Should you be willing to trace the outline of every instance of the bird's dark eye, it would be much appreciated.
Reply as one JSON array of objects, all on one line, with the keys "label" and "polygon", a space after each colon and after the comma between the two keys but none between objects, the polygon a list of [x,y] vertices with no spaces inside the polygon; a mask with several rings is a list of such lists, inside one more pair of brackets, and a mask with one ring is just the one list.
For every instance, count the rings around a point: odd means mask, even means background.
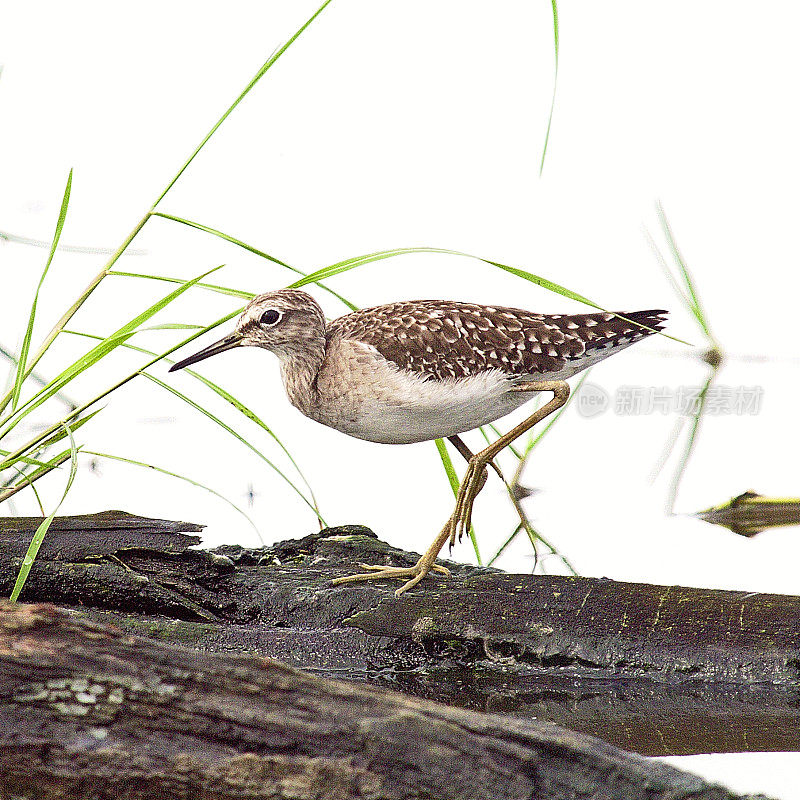
[{"label": "bird's dark eye", "polygon": [[275,309],[268,309],[261,315],[260,319],[260,323],[266,325],[272,325],[276,324],[281,317],[281,313]]}]

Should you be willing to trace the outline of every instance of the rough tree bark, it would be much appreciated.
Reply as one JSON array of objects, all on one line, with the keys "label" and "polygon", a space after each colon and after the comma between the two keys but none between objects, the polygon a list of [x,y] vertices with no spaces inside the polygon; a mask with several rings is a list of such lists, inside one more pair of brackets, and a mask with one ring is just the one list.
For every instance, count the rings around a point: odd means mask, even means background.
[{"label": "rough tree bark", "polygon": [[[111,621],[131,632],[207,650],[260,653],[321,675],[380,685],[454,705],[554,721],[628,749],[651,755],[723,751],[800,749],[800,710],[796,701],[800,674],[800,600],[794,597],[622,583],[602,579],[509,575],[491,570],[455,566],[452,579],[432,579],[398,599],[388,583],[330,587],[330,578],[356,570],[358,562],[412,563],[417,556],[388,547],[365,528],[345,526],[258,550],[224,546],[213,551],[194,550],[200,527],[111,513],[58,520],[49,533],[22,597],[75,607],[96,620]],[[8,593],[37,519],[0,522],[0,592]]]},{"label": "rough tree bark", "polygon": [[373,688],[315,678],[261,657],[209,653],[129,636],[114,628],[92,623],[49,605],[13,605],[0,602],[0,796],[38,800],[114,798],[118,800],[222,800],[244,798],[299,800],[385,800],[423,798],[471,800],[561,800],[578,797],[611,800],[734,800],[734,795],[666,765],[626,753],[596,739],[548,724],[462,710]]}]

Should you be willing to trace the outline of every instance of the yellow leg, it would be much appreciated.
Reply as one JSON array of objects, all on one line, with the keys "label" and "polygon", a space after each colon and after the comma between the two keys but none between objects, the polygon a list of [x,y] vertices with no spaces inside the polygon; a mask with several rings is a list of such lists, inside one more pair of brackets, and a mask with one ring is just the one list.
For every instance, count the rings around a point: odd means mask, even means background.
[{"label": "yellow leg", "polygon": [[448,539],[454,541],[470,528],[472,508],[476,498],[486,481],[486,468],[503,449],[536,424],[564,405],[569,396],[569,385],[563,381],[519,383],[511,390],[529,392],[548,391],[553,393],[553,399],[513,429],[483,450],[469,458],[467,470],[459,488],[454,512],[426,552],[413,567],[396,567],[360,564],[366,572],[334,579],[332,583],[336,585],[352,582],[371,580],[409,578],[395,593],[397,597],[417,584],[431,571],[447,575],[451,574],[446,568],[436,563],[436,559]]},{"label": "yellow leg", "polygon": [[548,382],[532,382],[516,385],[512,391],[548,391],[553,393],[553,399],[521,423],[483,450],[473,456],[469,461],[466,473],[461,483],[454,513],[451,519],[453,538],[460,538],[464,532],[469,530],[473,505],[476,498],[485,483],[486,468],[501,451],[528,430],[564,405],[569,397],[569,385],[564,381],[550,381]]}]

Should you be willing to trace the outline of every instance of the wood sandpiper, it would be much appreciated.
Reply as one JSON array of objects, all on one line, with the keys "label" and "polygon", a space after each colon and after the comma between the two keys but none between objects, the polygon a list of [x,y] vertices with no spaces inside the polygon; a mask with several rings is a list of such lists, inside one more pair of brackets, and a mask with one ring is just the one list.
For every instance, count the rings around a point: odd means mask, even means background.
[{"label": "wood sandpiper", "polygon": [[[248,304],[230,335],[170,367],[172,372],[238,346],[256,346],[273,352],[279,359],[282,378],[290,402],[306,416],[349,435],[374,442],[400,444],[448,438],[468,463],[452,515],[427,551],[412,568],[362,565],[366,572],[337,579],[333,583],[390,578],[407,580],[395,593],[399,596],[432,571],[450,574],[436,559],[448,538],[452,543],[470,528],[473,503],[486,481],[487,467],[506,446],[564,404],[569,396],[568,378],[662,328],[666,311],[651,310],[626,313],[540,314],[512,308],[439,300],[402,301],[360,310],[327,322],[318,303],[307,293],[291,288],[258,295]],[[524,421],[477,454],[472,454],[458,435],[497,420],[529,401],[538,392],[552,393],[553,398]]]}]

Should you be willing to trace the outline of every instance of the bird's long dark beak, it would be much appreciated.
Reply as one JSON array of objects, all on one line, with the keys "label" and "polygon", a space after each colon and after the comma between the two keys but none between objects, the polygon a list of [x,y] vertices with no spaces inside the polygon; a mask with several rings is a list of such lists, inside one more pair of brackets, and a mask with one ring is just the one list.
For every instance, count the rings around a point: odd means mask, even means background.
[{"label": "bird's long dark beak", "polygon": [[242,345],[243,343],[241,334],[235,331],[215,343],[184,359],[175,363],[170,367],[169,372],[173,372],[218,354]]}]

